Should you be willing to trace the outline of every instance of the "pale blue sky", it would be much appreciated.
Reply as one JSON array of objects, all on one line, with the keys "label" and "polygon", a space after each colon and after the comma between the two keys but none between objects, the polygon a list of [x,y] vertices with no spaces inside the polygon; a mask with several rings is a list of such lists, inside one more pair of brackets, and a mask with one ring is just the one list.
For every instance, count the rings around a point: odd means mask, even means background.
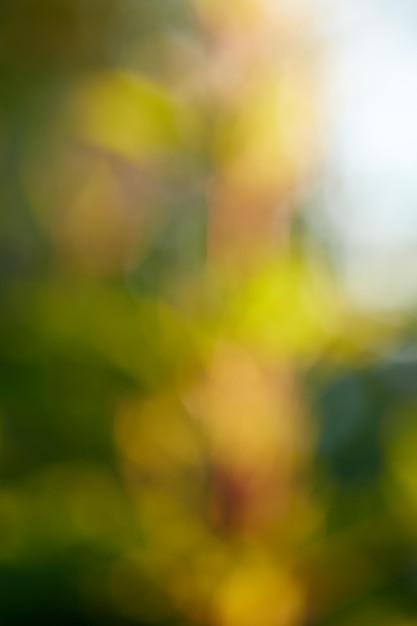
[{"label": "pale blue sky", "polygon": [[327,60],[324,71],[325,85],[323,108],[323,121],[325,125],[326,218],[335,228],[347,283],[355,297],[366,306],[394,306],[411,303],[417,294],[417,4],[402,0],[339,0],[332,3],[327,2],[328,24],[325,30],[327,37]]}]

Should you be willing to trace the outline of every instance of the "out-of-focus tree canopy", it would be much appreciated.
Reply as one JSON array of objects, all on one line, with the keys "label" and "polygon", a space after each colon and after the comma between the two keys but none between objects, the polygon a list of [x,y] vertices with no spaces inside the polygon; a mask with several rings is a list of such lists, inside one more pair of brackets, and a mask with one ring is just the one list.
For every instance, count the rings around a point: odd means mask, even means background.
[{"label": "out-of-focus tree canopy", "polygon": [[324,53],[311,33],[318,18],[288,2],[179,0],[17,0],[5,2],[0,13],[0,623],[241,626],[412,626],[417,618],[416,364],[412,321],[399,314],[388,319],[356,311],[302,219],[321,168],[317,109],[318,65]]}]

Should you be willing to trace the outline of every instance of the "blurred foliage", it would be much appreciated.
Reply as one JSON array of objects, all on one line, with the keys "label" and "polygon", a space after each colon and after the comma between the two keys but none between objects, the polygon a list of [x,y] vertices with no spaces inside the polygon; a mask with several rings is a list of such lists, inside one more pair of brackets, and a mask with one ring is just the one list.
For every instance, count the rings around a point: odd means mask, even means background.
[{"label": "blurred foliage", "polygon": [[410,626],[417,621],[417,426],[415,323],[404,315],[385,317],[356,311],[309,233],[292,229],[319,173],[316,66],[322,54],[311,34],[316,18],[288,2],[143,0],[5,0],[0,12],[0,517],[0,622],[6,624],[197,624],[215,626],[371,625]]}]

